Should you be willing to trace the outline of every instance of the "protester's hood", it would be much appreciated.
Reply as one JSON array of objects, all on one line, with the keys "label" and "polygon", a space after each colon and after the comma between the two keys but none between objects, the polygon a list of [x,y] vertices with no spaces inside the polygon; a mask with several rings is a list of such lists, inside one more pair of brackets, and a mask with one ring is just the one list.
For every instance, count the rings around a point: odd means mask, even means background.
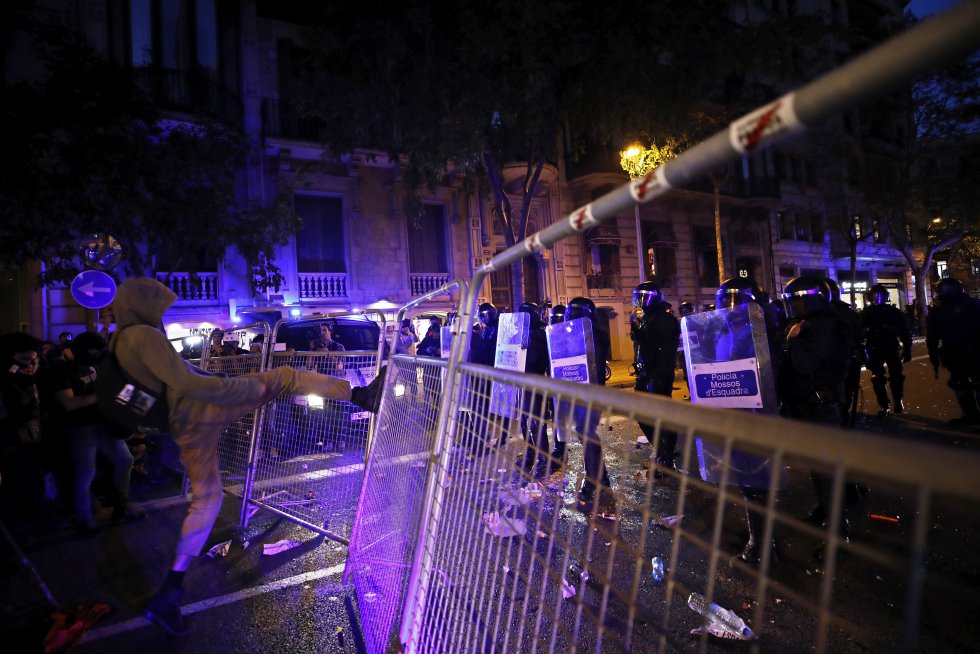
[{"label": "protester's hood", "polygon": [[134,325],[147,325],[160,329],[163,315],[177,299],[177,295],[164,285],[156,280],[148,278],[131,278],[124,281],[119,286],[113,304],[113,311],[116,320],[117,330]]}]

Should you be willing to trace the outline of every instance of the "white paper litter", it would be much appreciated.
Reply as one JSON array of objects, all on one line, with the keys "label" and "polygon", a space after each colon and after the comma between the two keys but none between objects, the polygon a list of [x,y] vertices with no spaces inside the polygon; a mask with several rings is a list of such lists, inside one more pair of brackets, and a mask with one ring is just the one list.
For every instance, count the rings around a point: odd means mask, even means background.
[{"label": "white paper litter", "polygon": [[733,640],[749,640],[749,639],[735,634],[717,626],[708,624],[708,626],[695,628],[690,633],[693,635],[699,635],[704,631],[711,635],[715,636],[722,639]]},{"label": "white paper litter", "polygon": [[506,506],[518,506],[525,507],[531,502],[531,496],[527,489],[521,488],[512,487],[502,489],[499,497],[499,501]]},{"label": "white paper litter", "polygon": [[290,550],[302,544],[296,541],[284,539],[276,542],[263,544],[263,555],[275,555]]},{"label": "white paper litter", "polygon": [[562,587],[562,594],[564,599],[568,599],[576,594],[576,590],[564,577],[561,581]]},{"label": "white paper litter", "polygon": [[653,524],[665,528],[670,529],[679,521],[683,518],[683,514],[679,515],[671,516],[661,516],[653,518]]},{"label": "white paper litter", "polygon": [[499,537],[505,537],[522,536],[526,533],[527,527],[525,519],[516,519],[508,517],[503,517],[497,512],[483,513],[483,520],[488,532],[492,535]]},{"label": "white paper litter", "polygon": [[229,540],[218,544],[209,549],[201,558],[208,558],[212,559],[226,556],[229,553],[231,545],[231,540]]},{"label": "white paper litter", "polygon": [[541,498],[543,494],[543,490],[541,484],[537,482],[534,482],[527,485],[526,490],[531,500],[536,500]]}]

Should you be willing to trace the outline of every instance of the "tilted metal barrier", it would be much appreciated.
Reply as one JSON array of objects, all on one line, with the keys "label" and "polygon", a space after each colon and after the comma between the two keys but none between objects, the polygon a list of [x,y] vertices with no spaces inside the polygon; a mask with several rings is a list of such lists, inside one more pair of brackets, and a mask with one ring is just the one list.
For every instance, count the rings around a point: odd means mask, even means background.
[{"label": "tilted metal barrier", "polygon": [[[259,413],[257,435],[250,447],[246,477],[241,488],[243,498],[241,526],[246,527],[252,512],[259,509],[270,511],[338,542],[348,544],[364,470],[371,414],[349,403],[316,396],[282,395],[262,407]],[[380,338],[378,351],[283,351],[271,346],[264,370],[286,366],[346,379],[355,387],[369,384],[377,373],[384,343]],[[271,343],[276,344],[281,330],[299,325],[317,330],[331,318],[364,313],[331,313],[325,317],[281,322],[273,328]],[[379,313],[383,333],[384,316]]]},{"label": "tilted metal barrier", "polygon": [[[715,650],[715,637],[691,629],[738,625],[728,612],[708,610],[714,622],[687,608],[702,595],[741,616],[759,638],[746,645],[752,651],[879,651],[887,649],[969,649],[977,628],[948,616],[949,607],[975,606],[980,593],[968,567],[957,560],[929,561],[933,549],[970,556],[950,527],[974,514],[980,504],[980,485],[974,480],[980,457],[831,428],[697,406],[465,364],[470,330],[462,330],[452,346],[435,430],[407,430],[405,425],[429,423],[435,407],[396,396],[399,375],[389,374],[361,498],[349,564],[369,651],[451,652]],[[824,117],[881,94],[929,70],[973,52],[980,43],[980,3],[963,3],[798,90],[734,122],[730,127],[651,172],[602,197],[502,253],[476,271],[461,309],[461,325],[471,324],[478,290],[487,274],[700,177],[721,164],[800,132]],[[529,451],[522,433],[549,428],[545,407],[557,399],[583,410],[586,425],[597,424],[612,487],[595,502],[579,504],[577,494],[583,475],[579,445],[570,444],[564,469],[545,482],[517,461]],[[666,428],[680,433],[680,472],[669,471],[659,480],[649,454],[632,446],[639,420],[655,426],[655,441]],[[735,452],[750,452],[768,461],[769,481],[762,493],[745,493],[735,487],[732,460]],[[483,410],[488,383],[505,382],[524,392],[519,419],[502,420]],[[761,527],[763,543],[773,536],[788,549],[764,547],[757,567],[733,558],[744,542],[746,508]],[[813,501],[811,479],[829,489],[831,510],[822,528],[800,520]],[[716,483],[702,482],[695,450],[703,453],[714,444]],[[848,510],[855,538],[849,543],[838,530]]]},{"label": "tilted metal barrier", "polygon": [[[447,362],[428,356],[393,355],[389,362],[382,402],[375,424],[365,478],[357,508],[355,527],[351,538],[344,578],[354,586],[362,619],[372,624],[385,626],[364,630],[370,651],[388,651],[390,633],[396,626],[404,600],[404,592],[421,516],[420,499],[423,495],[429,470],[429,463],[436,439],[438,408],[444,395]],[[434,290],[401,308],[395,324],[400,325],[407,312],[418,309],[435,299],[458,290],[465,294],[466,283],[456,281]],[[451,326],[453,343],[459,340],[459,326]]]}]

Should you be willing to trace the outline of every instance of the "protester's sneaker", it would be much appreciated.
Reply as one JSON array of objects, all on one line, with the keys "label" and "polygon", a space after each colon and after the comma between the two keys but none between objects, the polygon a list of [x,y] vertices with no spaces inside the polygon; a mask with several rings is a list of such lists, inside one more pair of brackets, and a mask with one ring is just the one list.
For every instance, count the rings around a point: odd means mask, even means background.
[{"label": "protester's sneaker", "polygon": [[187,633],[189,629],[180,611],[179,602],[184,593],[184,589],[165,586],[150,599],[144,608],[144,616],[150,621],[172,635],[178,636]]},{"label": "protester's sneaker", "polygon": [[376,414],[380,406],[384,381],[388,367],[384,366],[380,370],[377,376],[367,386],[361,387],[356,387],[351,390],[351,403],[352,403],[369,412]]}]

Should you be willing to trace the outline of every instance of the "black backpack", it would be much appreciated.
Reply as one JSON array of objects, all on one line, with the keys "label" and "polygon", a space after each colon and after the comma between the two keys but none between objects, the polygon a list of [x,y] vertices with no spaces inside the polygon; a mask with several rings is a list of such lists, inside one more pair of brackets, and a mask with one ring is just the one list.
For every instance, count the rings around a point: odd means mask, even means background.
[{"label": "black backpack", "polygon": [[112,347],[108,350],[96,364],[97,374],[95,382],[98,406],[105,418],[121,428],[117,433],[123,437],[136,433],[147,434],[167,432],[169,409],[166,397],[166,388],[159,392],[155,392],[128,376],[120,365]]}]

